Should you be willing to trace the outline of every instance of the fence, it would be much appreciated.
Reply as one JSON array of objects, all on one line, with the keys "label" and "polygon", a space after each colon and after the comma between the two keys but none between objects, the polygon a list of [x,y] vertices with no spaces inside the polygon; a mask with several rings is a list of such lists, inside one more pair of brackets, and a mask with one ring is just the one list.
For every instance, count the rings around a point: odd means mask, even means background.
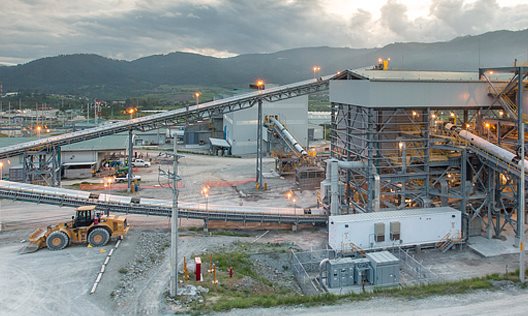
[{"label": "fence", "polygon": [[293,249],[290,253],[290,261],[295,278],[304,294],[311,295],[319,294],[321,290],[314,280],[319,272],[319,265],[322,260],[327,258],[331,259],[335,258],[336,254],[334,250],[325,249],[323,250],[318,250],[302,252],[294,252]]},{"label": "fence", "polygon": [[439,276],[426,267],[420,262],[406,251],[399,247],[395,247],[397,248],[393,248],[391,252],[400,260],[400,269],[407,274],[413,278],[406,281],[409,283],[427,284],[437,282],[441,280]]}]

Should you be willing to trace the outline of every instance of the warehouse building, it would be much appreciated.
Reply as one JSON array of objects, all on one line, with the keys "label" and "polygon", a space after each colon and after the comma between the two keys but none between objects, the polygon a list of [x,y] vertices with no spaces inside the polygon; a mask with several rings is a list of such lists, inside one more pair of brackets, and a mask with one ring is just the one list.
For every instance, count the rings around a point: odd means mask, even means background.
[{"label": "warehouse building", "polygon": [[[128,146],[128,134],[117,134],[68,145],[62,146],[60,151],[61,155],[60,159],[63,178],[78,178],[91,177],[93,170],[99,169],[105,160],[118,159],[126,155]],[[24,175],[23,170],[24,158],[22,154],[8,159],[0,160],[2,166],[1,171],[3,179],[8,178],[14,181],[24,181]],[[0,138],[0,147],[14,145],[38,139],[36,138],[9,138]]]},{"label": "warehouse building", "polygon": [[[225,138],[231,147],[231,154],[236,155],[256,154],[257,122],[257,105],[248,109],[230,113],[224,115],[223,127]],[[301,96],[293,98],[274,102],[264,102],[262,106],[263,112],[263,116],[273,115],[277,115],[279,119],[288,130],[297,140],[302,146],[306,146],[308,142],[308,96]],[[264,135],[264,151],[269,151],[269,146],[270,142],[268,132],[264,126],[263,137]]]}]

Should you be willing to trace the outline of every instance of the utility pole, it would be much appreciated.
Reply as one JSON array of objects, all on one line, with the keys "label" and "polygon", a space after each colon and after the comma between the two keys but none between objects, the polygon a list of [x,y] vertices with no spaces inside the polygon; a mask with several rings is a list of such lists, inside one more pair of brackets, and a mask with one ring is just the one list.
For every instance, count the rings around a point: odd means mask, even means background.
[{"label": "utility pole", "polygon": [[525,236],[524,232],[525,220],[525,136],[523,109],[523,98],[522,94],[523,88],[523,83],[524,67],[518,67],[518,94],[517,92],[518,100],[518,143],[520,146],[520,157],[521,161],[520,168],[520,174],[518,194],[518,219],[517,217],[518,225],[517,225],[519,232],[519,276],[521,284],[525,282],[524,244],[525,246],[524,240]]},{"label": "utility pole", "polygon": [[130,128],[129,131],[129,135],[128,139],[129,143],[128,150],[128,159],[127,168],[128,166],[127,174],[128,180],[127,178],[128,188],[128,193],[133,192],[132,184],[133,186],[133,163],[132,165],[133,153],[134,137],[132,128]]},{"label": "utility pole", "polygon": [[259,97],[257,105],[257,113],[258,117],[257,122],[257,153],[256,176],[256,181],[258,185],[259,190],[263,188],[263,173],[262,168],[263,162],[262,164],[263,148],[262,150],[263,144],[263,137],[262,132],[263,124],[262,101]]},{"label": "utility pole", "polygon": [[167,156],[172,156],[173,160],[173,172],[161,170],[159,170],[160,174],[166,177],[170,180],[172,180],[172,194],[173,192],[171,219],[171,237],[170,260],[170,297],[175,298],[178,292],[178,253],[177,249],[178,235],[178,199],[179,191],[177,185],[181,178],[178,173],[178,165],[179,159],[183,157],[177,153],[177,141],[176,136],[173,139],[174,144],[173,153],[163,153]]}]

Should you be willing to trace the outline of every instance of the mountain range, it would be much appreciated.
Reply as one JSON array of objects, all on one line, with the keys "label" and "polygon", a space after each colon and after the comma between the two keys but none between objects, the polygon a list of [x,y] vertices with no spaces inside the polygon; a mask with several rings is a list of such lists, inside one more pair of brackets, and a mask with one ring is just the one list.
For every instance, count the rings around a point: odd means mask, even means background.
[{"label": "mountain range", "polygon": [[237,86],[244,86],[258,78],[262,78],[269,82],[280,84],[292,82],[312,77],[312,65],[321,66],[321,74],[329,74],[347,68],[351,69],[375,64],[378,57],[391,57],[391,69],[477,71],[478,67],[503,66],[511,66],[515,59],[526,62],[528,58],[528,29],[519,31],[496,31],[474,36],[458,37],[450,41],[430,43],[411,42],[390,44],[380,48],[357,49],[347,48],[319,47],[299,48],[264,54],[247,54],[229,58],[217,58],[189,53],[176,52],[165,55],[155,55],[129,61],[111,59],[92,54],[77,54],[43,58],[19,65],[0,67],[0,80],[3,84],[4,91],[30,91],[48,93],[60,93],[101,97],[110,96],[118,98],[133,96],[151,91],[162,85]]}]

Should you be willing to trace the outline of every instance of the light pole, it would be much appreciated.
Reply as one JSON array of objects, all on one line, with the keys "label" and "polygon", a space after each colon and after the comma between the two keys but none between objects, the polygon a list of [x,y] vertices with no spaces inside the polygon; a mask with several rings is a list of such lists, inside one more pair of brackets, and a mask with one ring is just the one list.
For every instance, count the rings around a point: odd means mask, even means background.
[{"label": "light pole", "polygon": [[321,70],[320,66],[315,65],[315,66],[312,67],[313,75],[314,80],[316,78],[316,74]]},{"label": "light pole", "polygon": [[206,200],[206,213],[208,210],[208,199],[209,193],[208,195],[209,189],[209,187],[208,186],[204,186],[201,191],[202,195]]},{"label": "light pole", "polygon": [[130,119],[134,119],[133,118],[134,113],[137,111],[135,108],[129,108],[127,111],[127,112],[130,116]]},{"label": "light pole", "polygon": [[[258,97],[257,104],[257,136],[256,140],[257,146],[256,180],[256,189],[258,190],[262,188],[264,183],[263,184],[262,168],[263,164],[262,160],[263,156],[263,137],[262,133],[263,121],[263,114],[262,109],[263,99]],[[259,79],[254,83],[249,85],[250,89],[255,89],[260,91],[265,89],[265,83],[263,79]]]},{"label": "light pole", "polygon": [[292,201],[294,204],[294,215],[297,216],[296,211],[296,198],[293,198]]},{"label": "light pole", "polygon": [[38,126],[36,127],[37,137],[40,138],[40,133],[42,128],[40,127],[42,126]]},{"label": "light pole", "polygon": [[201,95],[201,92],[197,91],[194,93],[195,102],[196,100],[196,105],[200,104],[199,103],[199,99]]}]

